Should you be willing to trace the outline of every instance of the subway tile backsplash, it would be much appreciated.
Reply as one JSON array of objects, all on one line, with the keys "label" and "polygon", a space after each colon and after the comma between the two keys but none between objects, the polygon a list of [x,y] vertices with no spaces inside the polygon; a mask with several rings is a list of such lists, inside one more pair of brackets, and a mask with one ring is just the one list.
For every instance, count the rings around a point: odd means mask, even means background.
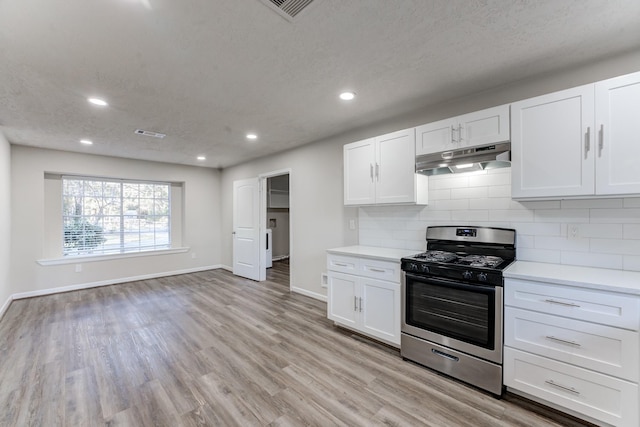
[{"label": "subway tile backsplash", "polygon": [[410,249],[422,252],[426,247],[425,230],[428,225],[472,225],[514,228],[517,232],[517,258],[522,260],[640,271],[640,198],[587,199],[521,202],[512,200],[510,196],[510,168],[467,174],[433,176],[429,178],[429,206],[380,206],[359,208],[359,243],[363,245]]}]

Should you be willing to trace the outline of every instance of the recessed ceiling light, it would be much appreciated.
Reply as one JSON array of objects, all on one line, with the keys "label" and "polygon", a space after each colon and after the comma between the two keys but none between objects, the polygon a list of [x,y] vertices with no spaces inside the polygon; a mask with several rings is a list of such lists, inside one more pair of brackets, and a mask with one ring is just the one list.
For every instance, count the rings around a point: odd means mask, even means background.
[{"label": "recessed ceiling light", "polygon": [[352,91],[346,91],[344,92],[343,92],[339,95],[340,99],[348,101],[354,99],[356,95],[356,93]]},{"label": "recessed ceiling light", "polygon": [[82,139],[81,141],[80,139],[80,143],[81,143],[85,145],[93,145],[93,142],[90,140],[86,139]]},{"label": "recessed ceiling light", "polygon": [[202,161],[206,160],[206,157],[202,155],[198,156],[197,155],[197,160]]},{"label": "recessed ceiling light", "polygon": [[257,139],[257,135],[253,133],[248,133],[246,136],[247,139],[251,140],[255,140]]},{"label": "recessed ceiling light", "polygon": [[108,106],[108,103],[104,100],[99,98],[93,97],[91,97],[87,99],[89,103],[99,106]]}]

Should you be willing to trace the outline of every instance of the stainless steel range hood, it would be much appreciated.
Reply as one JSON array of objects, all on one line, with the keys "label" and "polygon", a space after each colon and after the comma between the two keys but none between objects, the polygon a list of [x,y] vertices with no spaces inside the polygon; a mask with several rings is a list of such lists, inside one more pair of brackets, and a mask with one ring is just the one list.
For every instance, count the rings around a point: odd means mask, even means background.
[{"label": "stainless steel range hood", "polygon": [[426,175],[435,175],[465,172],[498,168],[506,167],[510,167],[510,142],[479,146],[443,152],[420,155],[416,157],[416,172]]}]

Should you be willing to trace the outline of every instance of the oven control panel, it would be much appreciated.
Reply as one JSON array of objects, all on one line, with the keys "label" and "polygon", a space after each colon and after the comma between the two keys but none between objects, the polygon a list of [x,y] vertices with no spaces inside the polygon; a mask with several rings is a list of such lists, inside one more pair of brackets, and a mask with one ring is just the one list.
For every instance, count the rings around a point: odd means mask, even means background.
[{"label": "oven control panel", "polygon": [[501,271],[492,269],[472,268],[466,268],[462,266],[456,266],[422,262],[409,259],[404,259],[401,266],[402,270],[409,274],[416,276],[420,276],[455,280],[463,282],[497,286],[502,286],[503,280],[503,276]]}]

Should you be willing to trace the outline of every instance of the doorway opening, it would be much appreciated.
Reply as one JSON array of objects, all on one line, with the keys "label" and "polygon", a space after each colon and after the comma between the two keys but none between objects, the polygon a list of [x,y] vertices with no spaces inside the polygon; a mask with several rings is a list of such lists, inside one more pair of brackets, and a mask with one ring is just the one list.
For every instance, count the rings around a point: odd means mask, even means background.
[{"label": "doorway opening", "polygon": [[262,225],[265,230],[265,258],[266,280],[285,285],[290,289],[291,285],[290,275],[291,259],[291,224],[290,187],[290,170],[267,173],[261,176],[263,193],[265,195],[261,217]]}]

